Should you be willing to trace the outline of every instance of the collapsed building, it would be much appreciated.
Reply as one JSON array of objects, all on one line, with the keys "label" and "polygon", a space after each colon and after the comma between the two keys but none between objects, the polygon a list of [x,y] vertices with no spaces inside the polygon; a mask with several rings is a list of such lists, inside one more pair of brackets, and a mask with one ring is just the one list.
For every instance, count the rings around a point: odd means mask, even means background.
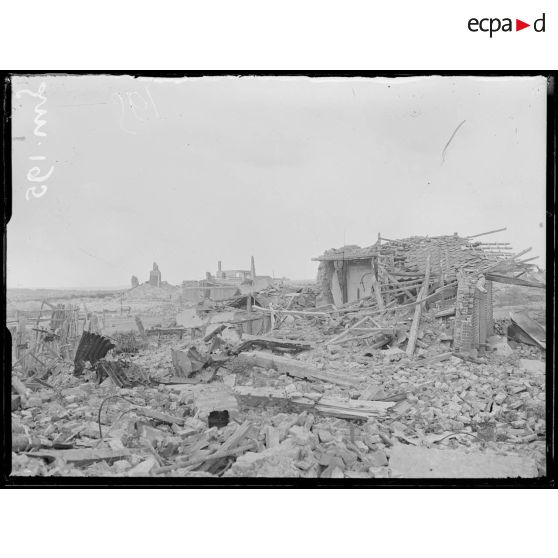
[{"label": "collapsed building", "polygon": [[254,279],[256,275],[255,272],[255,267],[254,258],[252,255],[251,260],[251,270],[222,270],[222,262],[218,260],[218,267],[217,271],[213,277],[209,272],[208,275],[208,279],[214,279],[220,281],[228,281],[236,284],[240,284],[247,279]]},{"label": "collapsed building", "polygon": [[251,265],[250,270],[234,269],[225,271],[222,267],[222,262],[218,261],[216,273],[206,272],[206,276],[204,280],[196,281],[183,281],[182,286],[182,292],[184,300],[195,302],[206,299],[214,301],[224,301],[241,294],[244,295],[269,287],[273,284],[273,279],[268,276],[260,276],[256,274],[254,257],[251,255]]},{"label": "collapsed building", "polygon": [[380,310],[422,301],[429,305],[436,304],[439,311],[438,317],[454,315],[454,349],[466,351],[485,347],[487,340],[494,332],[493,305],[493,282],[541,287],[518,277],[527,270],[526,263],[531,260],[519,260],[529,249],[513,255],[509,243],[485,243],[475,240],[479,236],[500,231],[491,231],[470,237],[461,237],[457,234],[434,237],[414,237],[398,240],[383,239],[379,234],[376,244],[368,247],[348,246],[329,250],[313,260],[320,262],[318,276],[324,302],[339,306],[362,300]]},{"label": "collapsed building", "polygon": [[[14,475],[164,477],[168,476],[346,478],[484,478],[535,477],[545,474],[545,328],[520,308],[509,312],[510,320],[493,319],[502,306],[497,282],[544,289],[533,274],[523,275],[533,267],[506,243],[486,243],[457,235],[387,240],[379,236],[374,246],[331,249],[319,257],[319,284],[279,283],[261,291],[247,280],[227,285],[222,276],[173,287],[162,281],[157,289],[148,284],[107,298],[79,300],[79,304],[57,305],[44,301],[38,310],[18,311],[13,324],[12,387],[12,466]],[[186,288],[203,295],[193,304],[179,296]],[[537,289],[539,305],[545,294]]]},{"label": "collapsed building", "polygon": [[251,265],[249,270],[238,269],[228,270],[222,270],[222,261],[218,261],[217,271],[214,276],[210,272],[206,272],[206,281],[216,283],[222,285],[247,285],[254,286],[258,280],[267,279],[272,279],[268,276],[260,276],[256,274],[254,256],[251,256]]}]

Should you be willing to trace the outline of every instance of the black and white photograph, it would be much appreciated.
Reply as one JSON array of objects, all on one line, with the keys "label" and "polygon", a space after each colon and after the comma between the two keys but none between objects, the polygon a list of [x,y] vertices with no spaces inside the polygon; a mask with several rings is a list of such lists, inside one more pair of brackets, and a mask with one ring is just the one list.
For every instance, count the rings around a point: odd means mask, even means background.
[{"label": "black and white photograph", "polygon": [[6,376],[11,372],[11,405],[4,428],[11,431],[10,483],[101,479],[106,483],[272,484],[329,486],[449,481],[536,481],[548,477],[546,340],[547,317],[547,209],[549,105],[554,79],[537,73],[373,75],[342,73],[229,73],[169,74],[110,72],[20,73],[5,77],[10,114],[11,212],[5,236]]}]

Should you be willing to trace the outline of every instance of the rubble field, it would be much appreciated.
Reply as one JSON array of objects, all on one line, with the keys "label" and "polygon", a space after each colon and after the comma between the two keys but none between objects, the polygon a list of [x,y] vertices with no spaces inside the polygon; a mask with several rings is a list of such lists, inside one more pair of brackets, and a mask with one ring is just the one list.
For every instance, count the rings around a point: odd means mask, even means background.
[{"label": "rubble field", "polygon": [[[510,317],[498,321],[484,351],[460,352],[453,347],[452,312],[429,301],[423,303],[414,337],[415,351],[406,351],[417,305],[386,306],[380,310],[361,301],[337,307],[320,303],[318,286],[296,287],[284,285],[217,303],[209,300],[193,305],[180,304],[179,296],[131,290],[129,298],[114,297],[112,314],[87,307],[83,325],[80,321],[81,303],[46,308],[50,326],[30,323],[17,339],[18,354],[12,370],[12,476],[154,477],[426,478],[531,478],[545,475],[545,351],[539,340],[509,336]],[[63,327],[57,321],[57,309],[67,323],[70,309],[75,321]],[[545,312],[540,296],[535,317]]]}]

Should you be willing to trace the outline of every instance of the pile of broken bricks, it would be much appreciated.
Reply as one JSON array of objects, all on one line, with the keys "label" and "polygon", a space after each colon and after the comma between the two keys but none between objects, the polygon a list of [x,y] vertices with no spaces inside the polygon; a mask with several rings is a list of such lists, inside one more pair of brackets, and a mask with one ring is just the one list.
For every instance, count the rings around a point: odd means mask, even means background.
[{"label": "pile of broken bricks", "polygon": [[[129,387],[114,384],[119,378],[104,377],[99,384],[96,369],[87,368],[77,377],[70,366],[62,367],[43,382],[14,375],[12,403],[12,475],[55,476],[366,478],[451,477],[534,477],[545,474],[545,374],[544,351],[539,347],[519,343],[514,350],[501,338],[492,339],[493,350],[482,356],[454,355],[444,339],[444,327],[426,315],[415,359],[397,347],[396,333],[387,349],[352,340],[347,343],[327,343],[339,335],[339,327],[330,320],[314,320],[287,316],[279,330],[264,338],[238,333],[232,325],[205,332],[204,337],[186,343],[171,337],[161,344],[142,347],[127,357],[136,369],[142,369],[147,380]],[[398,324],[379,324],[387,329]]]}]

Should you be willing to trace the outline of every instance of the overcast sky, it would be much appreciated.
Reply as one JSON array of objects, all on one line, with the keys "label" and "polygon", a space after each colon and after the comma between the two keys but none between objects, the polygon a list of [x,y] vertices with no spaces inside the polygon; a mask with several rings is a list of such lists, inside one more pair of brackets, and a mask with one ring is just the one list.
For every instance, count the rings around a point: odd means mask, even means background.
[{"label": "overcast sky", "polygon": [[[128,285],[132,274],[145,281],[154,260],[159,264],[163,279],[178,285],[185,279],[201,279],[222,260],[224,269],[250,269],[250,256],[254,254],[257,273],[301,279],[315,278],[318,265],[310,259],[344,243],[366,246],[376,242],[378,232],[391,239],[416,235],[473,234],[502,227],[509,229],[484,240],[511,242],[517,251],[532,246],[537,265],[545,266],[546,79],[441,77],[386,79],[236,78],[156,79],[104,76],[32,76],[13,79],[13,216],[8,228],[7,287],[113,287]],[[35,106],[45,111],[43,125],[35,129]],[[43,82],[45,102],[37,96]]]}]

